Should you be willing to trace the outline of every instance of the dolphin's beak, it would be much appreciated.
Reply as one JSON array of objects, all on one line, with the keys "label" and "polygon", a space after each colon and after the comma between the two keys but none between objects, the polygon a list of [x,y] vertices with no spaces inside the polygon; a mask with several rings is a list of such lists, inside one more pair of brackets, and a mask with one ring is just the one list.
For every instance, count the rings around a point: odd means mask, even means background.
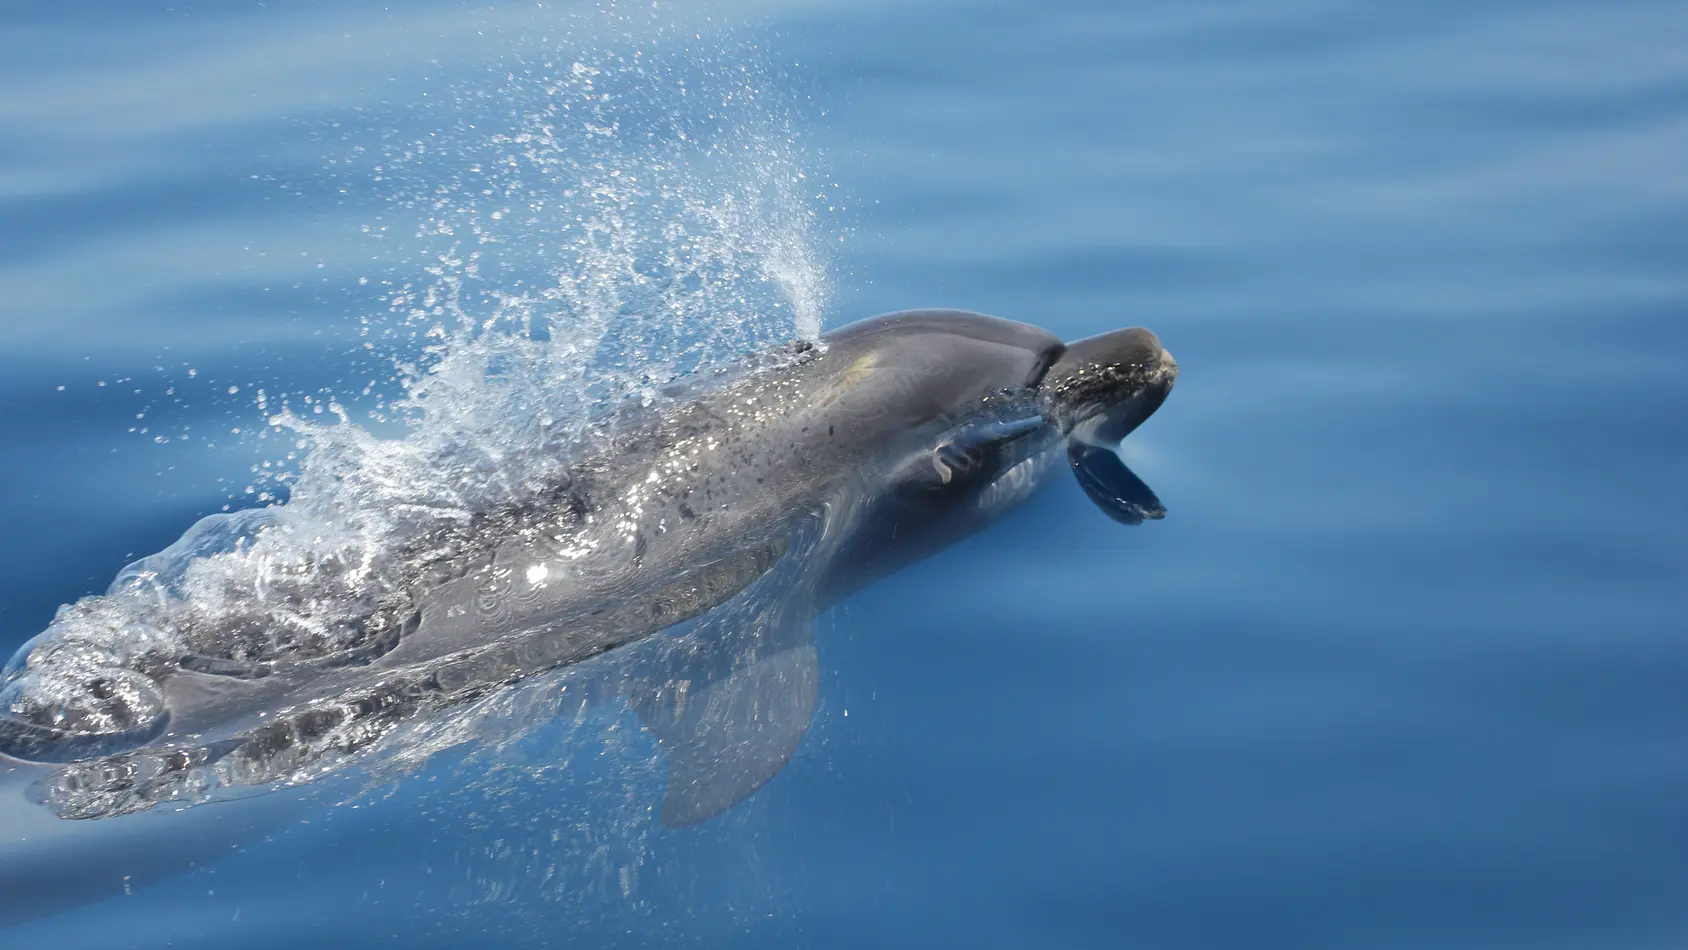
[{"label": "dolphin's beak", "polygon": [[1139,389],[1123,400],[1109,405],[1080,422],[1070,434],[1074,440],[1101,446],[1116,446],[1164,403],[1172,389],[1178,373],[1178,365],[1169,352],[1161,347],[1158,360]]}]

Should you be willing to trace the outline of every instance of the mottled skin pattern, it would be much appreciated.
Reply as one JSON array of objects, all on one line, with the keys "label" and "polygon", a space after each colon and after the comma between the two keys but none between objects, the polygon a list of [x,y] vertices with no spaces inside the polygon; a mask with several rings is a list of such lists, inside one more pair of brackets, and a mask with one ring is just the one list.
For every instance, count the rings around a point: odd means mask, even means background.
[{"label": "mottled skin pattern", "polygon": [[616,438],[611,449],[572,466],[572,502],[558,521],[536,525],[500,543],[489,563],[469,575],[421,595],[422,616],[419,628],[377,665],[401,665],[461,650],[525,625],[563,616],[580,605],[633,595],[696,566],[785,537],[800,518],[821,519],[823,548],[809,555],[824,561],[894,484],[897,471],[934,450],[944,433],[966,420],[993,411],[1034,415],[1039,410],[1028,382],[1060,350],[1060,341],[1039,329],[973,315],[933,313],[921,316],[895,315],[853,325],[825,338],[822,349],[799,354],[790,366],[749,376]]},{"label": "mottled skin pattern", "polygon": [[[1053,467],[1054,451],[1078,427],[1127,432],[1163,400],[1176,368],[1148,331],[1121,331],[1068,346],[1041,329],[1001,319],[953,311],[909,311],[852,324],[825,337],[818,347],[795,346],[789,360],[659,407],[610,434],[604,450],[581,457],[541,504],[485,513],[465,530],[421,539],[394,555],[400,581],[370,617],[355,656],[304,663],[272,657],[244,658],[220,671],[185,661],[162,681],[172,731],[139,750],[66,767],[45,785],[44,797],[63,817],[104,817],[190,796],[207,768],[225,785],[269,783],[328,754],[362,748],[403,719],[649,636],[728,601],[782,564],[777,595],[796,612],[809,615],[861,585],[984,525],[1029,495]],[[184,746],[172,735],[221,734],[227,738]]]}]

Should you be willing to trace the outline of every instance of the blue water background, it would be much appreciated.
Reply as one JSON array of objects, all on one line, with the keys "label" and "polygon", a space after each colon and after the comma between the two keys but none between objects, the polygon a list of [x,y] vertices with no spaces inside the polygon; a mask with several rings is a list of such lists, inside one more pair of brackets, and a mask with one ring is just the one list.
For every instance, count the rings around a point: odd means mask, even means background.
[{"label": "blue water background", "polygon": [[[429,777],[242,848],[211,868],[0,934],[6,947],[574,946],[623,947],[1665,948],[1688,944],[1688,12],[1680,3],[932,2],[743,2],[684,8],[751,35],[786,73],[801,140],[839,196],[826,230],[833,281],[827,324],[914,305],[971,307],[1040,324],[1069,339],[1133,323],[1155,328],[1184,369],[1174,397],[1128,444],[1127,458],[1170,508],[1166,521],[1129,531],[1101,517],[1066,480],[994,528],[857,596],[819,623],[823,684],[817,722],[786,772],[724,819],[698,829],[650,832],[628,892],[580,846],[580,828],[620,819],[584,785],[512,778],[505,797],[451,798]],[[204,438],[262,417],[225,387],[343,388],[359,374],[347,328],[382,302],[358,275],[420,265],[359,238],[381,201],[324,170],[347,133],[388,121],[380,110],[495,60],[507,38],[487,22],[531,24],[532,6],[124,2],[0,7],[0,647],[11,650],[72,601],[241,491],[251,452],[238,438]],[[579,893],[560,900],[535,884],[560,826],[555,861]],[[162,444],[128,431],[141,411],[197,434]]]}]

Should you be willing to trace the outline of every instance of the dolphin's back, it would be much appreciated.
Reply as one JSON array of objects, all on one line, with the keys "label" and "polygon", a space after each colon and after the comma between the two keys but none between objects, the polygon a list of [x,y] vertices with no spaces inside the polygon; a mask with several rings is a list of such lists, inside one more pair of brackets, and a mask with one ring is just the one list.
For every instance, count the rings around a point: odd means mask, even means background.
[{"label": "dolphin's back", "polygon": [[483,567],[417,596],[420,623],[380,664],[399,665],[478,645],[511,631],[567,616],[590,604],[638,597],[698,564],[749,556],[782,543],[794,520],[825,510],[832,519],[853,517],[889,474],[959,410],[991,394],[1023,390],[1060,354],[1060,340],[1038,328],[980,314],[925,309],[882,316],[845,326],[782,363],[730,376],[721,385],[687,389],[680,399],[622,430],[603,450],[573,466],[572,507],[521,517],[526,527],[490,547]]},{"label": "dolphin's back", "polygon": [[[697,387],[630,424],[568,467],[568,478],[527,504],[478,514],[469,524],[381,554],[382,590],[378,614],[321,618],[361,632],[342,655],[305,662],[284,653],[233,657],[243,663],[191,665],[169,652],[141,657],[162,712],[143,722],[172,742],[189,732],[213,741],[241,728],[254,757],[269,758],[272,746],[301,752],[327,727],[261,736],[247,726],[278,708],[329,708],[414,709],[451,700],[474,689],[586,658],[701,614],[737,595],[778,564],[825,570],[860,528],[890,525],[903,535],[916,524],[905,512],[894,522],[880,516],[903,471],[932,472],[931,452],[973,413],[1033,406],[1033,387],[1063,349],[1059,339],[1035,327],[978,314],[923,309],[873,318],[835,330],[815,345],[765,354],[744,373]],[[1,751],[46,759],[75,752],[82,733],[68,732],[63,750],[31,722],[6,720],[16,733]],[[212,616],[202,632],[214,648],[218,634],[239,635],[239,613],[224,630]],[[49,642],[40,658],[29,652],[31,676],[49,676]],[[883,547],[857,545],[856,552],[878,554]],[[293,729],[272,717],[266,730]]]}]

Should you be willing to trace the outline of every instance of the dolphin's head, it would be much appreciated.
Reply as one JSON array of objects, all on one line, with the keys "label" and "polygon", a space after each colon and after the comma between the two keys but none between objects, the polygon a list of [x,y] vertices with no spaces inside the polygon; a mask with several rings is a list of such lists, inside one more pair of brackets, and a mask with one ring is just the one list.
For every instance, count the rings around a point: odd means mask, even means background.
[{"label": "dolphin's head", "polygon": [[1047,412],[1065,434],[1096,444],[1116,444],[1158,409],[1171,390],[1179,367],[1153,333],[1140,327],[1113,331],[1073,342],[1064,349],[1037,386]]}]

